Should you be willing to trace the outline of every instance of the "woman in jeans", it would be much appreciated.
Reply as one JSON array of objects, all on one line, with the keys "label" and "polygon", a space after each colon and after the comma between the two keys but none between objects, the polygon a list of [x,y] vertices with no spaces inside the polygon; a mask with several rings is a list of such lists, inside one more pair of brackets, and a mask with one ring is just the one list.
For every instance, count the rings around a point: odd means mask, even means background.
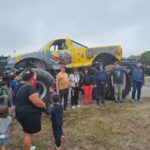
[{"label": "woman in jeans", "polygon": [[94,88],[93,83],[93,79],[91,75],[90,76],[88,68],[85,68],[83,78],[82,76],[82,81],[83,85],[82,88],[84,92],[84,104],[92,104],[92,96],[93,86]]}]

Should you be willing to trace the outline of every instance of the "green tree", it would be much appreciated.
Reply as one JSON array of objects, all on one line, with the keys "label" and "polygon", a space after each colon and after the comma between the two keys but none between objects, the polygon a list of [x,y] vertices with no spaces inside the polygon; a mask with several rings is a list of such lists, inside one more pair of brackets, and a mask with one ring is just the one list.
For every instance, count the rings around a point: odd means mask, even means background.
[{"label": "green tree", "polygon": [[144,52],[143,54],[141,54],[140,58],[140,62],[141,62],[145,65],[150,65],[150,51],[148,51]]}]

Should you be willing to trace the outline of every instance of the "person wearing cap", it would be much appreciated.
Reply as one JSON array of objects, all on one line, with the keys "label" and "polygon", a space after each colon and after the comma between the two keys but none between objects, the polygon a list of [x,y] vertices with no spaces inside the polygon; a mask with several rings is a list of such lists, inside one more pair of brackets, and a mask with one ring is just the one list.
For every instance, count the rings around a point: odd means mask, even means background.
[{"label": "person wearing cap", "polygon": [[64,106],[64,110],[66,110],[67,106],[69,92],[70,82],[69,84],[69,79],[68,75],[65,70],[65,65],[61,65],[60,72],[57,74],[56,79],[56,88],[57,94],[59,94],[60,96],[60,100],[61,104],[64,98],[64,104],[63,102]]},{"label": "person wearing cap", "polygon": [[[141,97],[141,93],[142,85],[143,87],[145,81],[144,80],[144,72],[142,68],[142,64],[140,63],[136,63],[138,64],[134,65],[130,63],[129,64],[129,65],[131,69],[132,84],[133,85],[132,94],[131,101],[133,102],[137,100],[137,101],[141,101],[142,100]],[[137,91],[137,97],[135,100],[135,95]]]},{"label": "person wearing cap", "polygon": [[126,77],[124,69],[121,67],[120,68],[119,62],[117,59],[114,63],[114,68],[111,75],[111,82],[113,89],[114,87],[114,92],[115,102],[117,103],[119,102],[123,102],[122,95],[123,88],[125,87],[126,81]]},{"label": "person wearing cap", "polygon": [[96,72],[95,76],[95,80],[96,84],[95,82],[97,96],[96,101],[97,99],[97,105],[99,105],[100,100],[102,104],[105,104],[105,89],[107,82],[107,74],[105,70],[104,71],[104,66],[103,62],[100,62],[99,65],[98,71]]},{"label": "person wearing cap", "polygon": [[85,68],[84,71],[84,73],[82,77],[82,84],[83,84],[82,88],[84,92],[84,102],[85,106],[87,104],[92,104],[92,92],[94,87],[93,84],[93,79],[91,75],[90,76],[88,68]]}]

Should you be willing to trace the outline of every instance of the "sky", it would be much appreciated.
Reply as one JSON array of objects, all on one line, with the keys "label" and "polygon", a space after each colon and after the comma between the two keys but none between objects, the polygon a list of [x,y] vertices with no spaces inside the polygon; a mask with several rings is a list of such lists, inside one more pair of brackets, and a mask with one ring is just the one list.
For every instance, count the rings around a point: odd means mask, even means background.
[{"label": "sky", "polygon": [[68,37],[80,43],[89,47],[104,46],[117,45],[121,45],[123,52],[123,56],[126,57],[132,55],[139,55],[145,51],[150,50],[150,10],[149,8],[150,4],[150,0],[81,0],[15,0],[0,0],[0,55],[13,55],[14,51],[18,54],[30,52],[38,50],[44,45],[50,41],[56,38],[63,38]]}]

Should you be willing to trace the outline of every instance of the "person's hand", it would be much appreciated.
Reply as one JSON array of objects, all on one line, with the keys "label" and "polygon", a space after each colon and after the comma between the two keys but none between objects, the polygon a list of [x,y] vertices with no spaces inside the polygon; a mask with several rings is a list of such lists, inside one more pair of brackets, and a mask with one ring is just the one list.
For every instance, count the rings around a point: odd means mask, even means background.
[{"label": "person's hand", "polygon": [[59,96],[59,90],[56,91]]},{"label": "person's hand", "polygon": [[94,85],[95,88],[98,86]]},{"label": "person's hand", "polygon": [[109,85],[105,84],[105,88],[109,87],[107,86]]},{"label": "person's hand", "polygon": [[112,83],[112,87],[114,88],[114,83]]}]

